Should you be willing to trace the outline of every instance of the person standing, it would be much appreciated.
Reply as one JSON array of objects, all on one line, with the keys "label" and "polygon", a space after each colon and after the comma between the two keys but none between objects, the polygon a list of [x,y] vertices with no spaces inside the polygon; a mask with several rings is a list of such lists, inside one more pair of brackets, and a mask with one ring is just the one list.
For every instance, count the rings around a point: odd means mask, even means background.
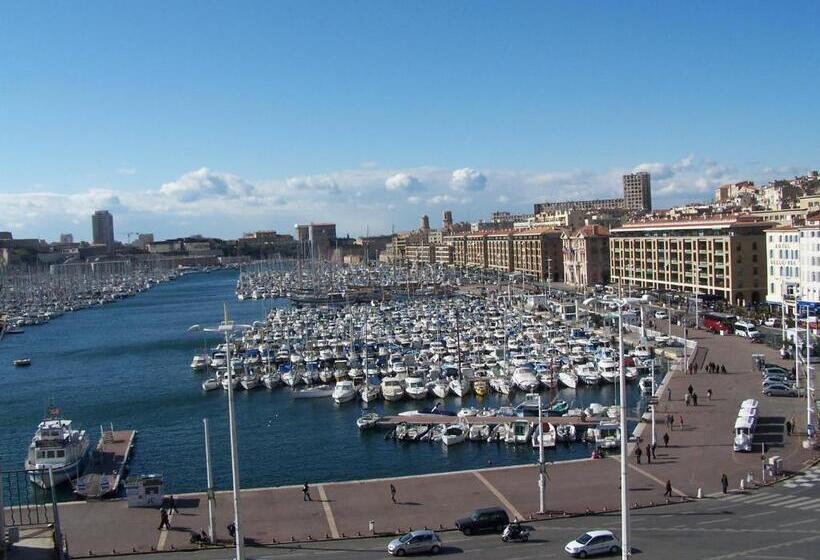
[{"label": "person standing", "polygon": [[642,452],[641,448],[638,444],[635,449],[635,453],[637,464],[641,464],[641,460]]},{"label": "person standing", "polygon": [[694,390],[693,386],[690,384],[687,389],[687,391],[690,395],[693,394]]},{"label": "person standing", "polygon": [[682,430],[684,429],[684,425],[683,416],[681,415],[680,414],[679,419],[680,429]]},{"label": "person standing", "polygon": [[645,449],[645,453],[647,458],[647,464],[651,464],[652,460],[652,448],[651,446],[648,442]]},{"label": "person standing", "polygon": [[656,459],[656,454],[657,442],[653,442],[651,445],[651,451],[652,459]]},{"label": "person standing", "polygon": [[390,487],[390,493],[391,499],[394,504],[396,503],[396,489],[395,487],[391,482]]},{"label": "person standing", "polygon": [[692,396],[692,402],[693,406],[697,406],[698,405],[697,401],[698,401],[697,393],[693,393]]},{"label": "person standing", "polygon": [[728,490],[728,478],[727,476],[724,472],[721,477],[721,482],[722,492],[723,494],[727,494]]},{"label": "person standing", "polygon": [[161,517],[160,524],[157,530],[161,530],[164,528],[170,530],[171,528],[168,515],[168,512],[163,506],[160,510],[160,519]]},{"label": "person standing", "polygon": [[670,402],[672,399],[672,397],[671,388],[668,388],[667,391],[667,397]]},{"label": "person standing", "polygon": [[712,395],[712,390],[709,388],[706,393],[707,397],[707,400],[711,401]]},{"label": "person standing", "polygon": [[667,497],[672,497],[672,488],[671,481],[667,479],[664,496]]},{"label": "person standing", "polygon": [[793,427],[792,428],[792,424],[790,420],[787,420],[785,425],[787,436],[791,436]]},{"label": "person standing", "polygon": [[179,512],[177,508],[175,503],[175,499],[173,495],[170,495],[169,498],[168,502],[169,508],[168,506],[168,511],[171,512],[175,514],[179,514]]},{"label": "person standing", "polygon": [[675,421],[674,419],[674,415],[670,414],[670,431],[673,431],[674,429],[674,425]]},{"label": "person standing", "polygon": [[664,433],[663,439],[664,443],[664,446],[668,448],[669,438],[670,440],[669,435],[668,433]]},{"label": "person standing", "polygon": [[312,501],[312,499],[310,495],[309,485],[307,481],[306,481],[303,486],[303,501]]}]

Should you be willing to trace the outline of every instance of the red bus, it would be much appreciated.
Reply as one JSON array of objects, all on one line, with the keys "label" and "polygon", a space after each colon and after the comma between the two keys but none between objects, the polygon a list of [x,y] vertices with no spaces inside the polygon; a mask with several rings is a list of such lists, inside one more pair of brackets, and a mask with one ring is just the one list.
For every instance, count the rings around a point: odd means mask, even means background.
[{"label": "red bus", "polygon": [[702,315],[703,319],[703,326],[705,329],[717,334],[721,332],[725,334],[734,332],[734,325],[737,320],[736,316],[729,314],[713,312],[707,312]]}]

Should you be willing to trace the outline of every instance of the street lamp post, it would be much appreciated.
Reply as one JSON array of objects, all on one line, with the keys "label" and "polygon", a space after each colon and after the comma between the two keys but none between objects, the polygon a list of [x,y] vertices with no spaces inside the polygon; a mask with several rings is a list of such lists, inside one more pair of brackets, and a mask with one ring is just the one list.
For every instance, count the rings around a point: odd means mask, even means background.
[{"label": "street lamp post", "polygon": [[[624,366],[623,323],[623,307],[633,304],[644,304],[650,301],[649,296],[645,294],[640,298],[630,297],[604,300],[610,303],[615,303],[618,309],[618,325],[619,365],[619,386],[620,408],[619,414],[620,426],[620,450],[621,516],[621,545],[622,559],[627,560],[631,555],[629,495],[627,467],[628,451],[626,386]],[[599,299],[594,297],[583,301],[583,305],[587,307]]]},{"label": "street lamp post", "polygon": [[251,329],[252,325],[237,324],[229,320],[228,316],[227,305],[224,305],[224,321],[215,327],[202,327],[198,325],[194,325],[187,330],[192,331],[214,332],[225,335],[228,385],[228,407],[231,460],[233,495],[236,560],[245,560],[244,547],[240,517],[240,488],[236,425],[235,410],[233,394],[233,383],[234,375],[231,354],[232,334],[236,332]]}]

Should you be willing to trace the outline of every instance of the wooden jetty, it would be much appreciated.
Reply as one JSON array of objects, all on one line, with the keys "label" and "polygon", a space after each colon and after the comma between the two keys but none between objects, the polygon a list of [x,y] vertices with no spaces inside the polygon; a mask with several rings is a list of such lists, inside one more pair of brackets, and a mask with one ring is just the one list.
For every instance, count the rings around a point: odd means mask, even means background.
[{"label": "wooden jetty", "polygon": [[[512,417],[498,416],[472,416],[462,417],[434,414],[419,414],[410,416],[384,416],[380,418],[376,425],[385,428],[390,428],[402,423],[413,424],[457,424],[462,423],[471,424],[483,424],[494,425],[523,420],[529,421],[536,425],[538,420],[537,416]],[[572,424],[580,430],[597,426],[603,420],[608,420],[604,417],[571,417],[567,416],[555,417],[544,416],[541,421],[545,424],[550,423],[554,425]]]},{"label": "wooden jetty", "polygon": [[89,463],[82,475],[75,483],[74,490],[77,495],[86,499],[100,499],[106,496],[117,492],[124,475],[137,432],[133,430],[126,430],[116,431],[111,430],[101,432],[101,438],[96,448],[92,453]]}]

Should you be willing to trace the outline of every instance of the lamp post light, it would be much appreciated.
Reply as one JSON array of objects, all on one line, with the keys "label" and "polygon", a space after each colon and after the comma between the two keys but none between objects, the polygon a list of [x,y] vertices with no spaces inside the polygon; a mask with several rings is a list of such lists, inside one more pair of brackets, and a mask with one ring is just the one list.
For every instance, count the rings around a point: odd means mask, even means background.
[{"label": "lamp post light", "polygon": [[[639,305],[651,302],[648,293],[639,298],[630,297],[620,298],[605,298],[601,301],[616,304],[618,312],[619,377],[619,385],[620,407],[619,413],[620,429],[620,448],[621,524],[622,559],[627,560],[631,554],[630,533],[630,518],[628,480],[628,449],[626,387],[624,367],[623,324],[623,307],[630,305]],[[600,299],[593,297],[583,301],[583,306],[588,307]]]},{"label": "lamp post light", "polygon": [[237,442],[235,410],[233,392],[233,381],[234,377],[231,353],[232,335],[237,332],[242,332],[252,328],[252,325],[237,324],[229,320],[228,316],[227,305],[224,305],[224,320],[217,327],[203,327],[199,325],[193,325],[187,330],[219,333],[225,335],[228,385],[227,391],[231,458],[232,483],[234,514],[236,560],[245,560],[244,549],[240,519],[240,489]]}]

